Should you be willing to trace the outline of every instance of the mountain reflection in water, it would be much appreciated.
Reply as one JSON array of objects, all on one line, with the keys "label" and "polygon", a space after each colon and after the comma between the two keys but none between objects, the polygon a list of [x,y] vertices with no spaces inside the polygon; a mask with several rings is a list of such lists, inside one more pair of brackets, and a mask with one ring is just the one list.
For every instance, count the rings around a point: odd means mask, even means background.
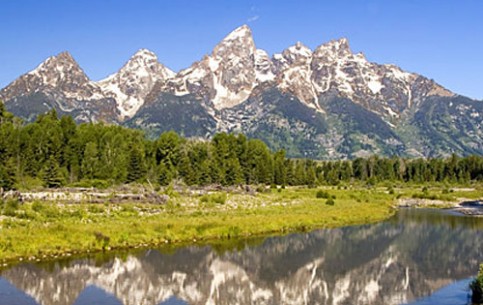
[{"label": "mountain reflection in water", "polygon": [[33,304],[52,305],[81,305],[102,304],[106,305],[213,304],[401,304],[430,294],[454,281],[474,276],[479,263],[483,261],[482,240],[483,219],[458,216],[430,210],[401,210],[395,217],[383,223],[326,230],[320,230],[309,233],[269,238],[255,246],[247,246],[240,250],[216,251],[209,246],[180,248],[173,253],[153,250],[115,256],[98,262],[93,258],[78,259],[70,261],[19,265],[1,272],[0,283],[0,305],[29,305]]}]

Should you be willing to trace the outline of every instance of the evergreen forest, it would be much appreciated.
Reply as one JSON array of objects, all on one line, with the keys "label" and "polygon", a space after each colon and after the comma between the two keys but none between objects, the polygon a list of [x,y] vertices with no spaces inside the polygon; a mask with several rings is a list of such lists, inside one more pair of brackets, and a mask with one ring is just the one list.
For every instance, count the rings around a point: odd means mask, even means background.
[{"label": "evergreen forest", "polygon": [[374,156],[350,160],[324,161],[288,158],[283,150],[272,152],[260,139],[249,139],[242,134],[216,134],[211,140],[183,138],[173,131],[162,133],[157,139],[150,139],[140,130],[100,123],[76,124],[70,116],[59,117],[54,110],[39,116],[34,122],[26,124],[6,110],[0,101],[0,185],[3,189],[28,188],[38,186],[53,188],[65,186],[84,186],[107,187],[112,185],[136,182],[142,183],[146,182],[164,186],[175,180],[190,186],[216,184],[226,186],[245,184],[286,185],[304,185],[313,186],[323,184],[336,185],[342,182],[361,181],[370,184],[387,181],[413,182],[417,183],[432,182],[463,183],[472,180],[483,180],[483,157],[474,155],[462,157],[455,155],[445,158],[423,159],[408,159],[396,156],[389,158]]}]

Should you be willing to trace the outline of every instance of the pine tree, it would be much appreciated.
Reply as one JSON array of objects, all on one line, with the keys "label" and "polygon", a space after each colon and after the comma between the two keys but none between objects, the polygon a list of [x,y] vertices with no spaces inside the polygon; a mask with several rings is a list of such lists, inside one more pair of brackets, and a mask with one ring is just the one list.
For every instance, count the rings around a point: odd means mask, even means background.
[{"label": "pine tree", "polygon": [[177,133],[173,131],[169,131],[161,134],[159,138],[155,143],[156,149],[156,154],[155,152],[157,163],[163,162],[172,164],[173,166],[177,166],[179,160],[180,154],[180,148],[183,141],[182,140]]},{"label": "pine tree", "polygon": [[163,162],[161,162],[158,167],[158,181],[160,185],[165,186],[169,185],[173,178],[173,174],[170,168]]},{"label": "pine tree", "polygon": [[0,100],[0,125],[6,122],[12,122],[14,117],[13,114],[7,111],[5,106],[2,100]]},{"label": "pine tree", "polygon": [[83,178],[90,179],[92,179],[97,178],[96,174],[98,170],[99,161],[98,158],[98,153],[97,144],[94,142],[89,142],[86,146],[81,166],[81,170]]},{"label": "pine tree", "polygon": [[274,183],[278,185],[286,185],[287,183],[287,170],[285,166],[285,150],[281,150],[276,152],[273,158],[274,160]]},{"label": "pine tree", "polygon": [[241,167],[237,158],[231,158],[227,160],[226,165],[225,184],[228,185],[234,185],[242,183],[243,179],[243,173]]},{"label": "pine tree", "polygon": [[130,150],[128,168],[127,182],[132,182],[141,180],[144,176],[146,172],[145,162],[143,153],[138,145],[133,144]]},{"label": "pine tree", "polygon": [[57,188],[62,186],[64,182],[64,179],[61,174],[60,168],[58,162],[54,157],[55,156],[51,156],[45,164],[43,172],[42,180],[43,180],[45,186],[49,188]]},{"label": "pine tree", "polygon": [[187,155],[186,153],[182,153],[179,162],[178,168],[179,174],[187,185],[194,185],[198,183],[196,176],[196,172],[193,169],[190,159]]},{"label": "pine tree", "polygon": [[315,166],[314,162],[310,160],[307,160],[306,163],[306,170],[305,168],[306,174],[306,179],[305,184],[309,186],[310,187],[315,187],[316,183],[316,179]]},{"label": "pine tree", "polygon": [[209,160],[206,160],[201,163],[199,177],[199,184],[202,185],[206,185],[212,183],[210,172],[210,164]]},{"label": "pine tree", "polygon": [[0,188],[2,188],[5,190],[10,190],[14,188],[14,184],[16,183],[16,173],[14,160],[12,158],[7,161],[5,165],[0,164]]}]

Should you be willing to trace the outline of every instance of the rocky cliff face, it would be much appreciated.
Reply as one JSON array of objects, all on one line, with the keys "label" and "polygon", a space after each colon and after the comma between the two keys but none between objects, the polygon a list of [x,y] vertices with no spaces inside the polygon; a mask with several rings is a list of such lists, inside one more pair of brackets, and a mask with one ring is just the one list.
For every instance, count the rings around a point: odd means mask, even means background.
[{"label": "rocky cliff face", "polygon": [[258,54],[258,65],[262,71],[265,68],[263,60],[264,55],[256,52],[255,44],[252,38],[251,31],[247,26],[242,26],[231,33],[222,40],[214,49],[211,55],[205,57],[200,61],[195,63],[189,68],[182,71],[172,79],[167,82],[162,91],[167,91],[179,96],[190,94],[194,94],[208,102],[216,109],[230,108],[246,100],[250,95],[257,82],[257,68],[255,55]]},{"label": "rocky cliff face", "polygon": [[99,121],[116,122],[118,115],[115,99],[106,98],[100,88],[90,80],[68,52],[64,52],[49,58],[32,71],[22,76],[0,91],[0,98],[6,101],[7,108],[15,114],[30,120],[39,114],[47,111],[55,107],[61,115],[66,114],[71,115],[79,122]]},{"label": "rocky cliff face", "polygon": [[[186,135],[209,137],[217,131],[241,132],[266,140],[273,149],[285,148],[294,157],[331,158],[349,158],[374,154],[413,156],[442,156],[454,153],[462,154],[483,153],[483,139],[481,133],[483,103],[456,95],[430,79],[414,73],[405,72],[395,65],[370,63],[362,53],[352,53],[347,39],[332,40],[312,50],[299,42],[271,58],[265,51],[256,48],[251,31],[246,25],[236,29],[215,46],[213,52],[182,71],[174,73],[159,62],[155,54],[147,50],[140,50],[116,73],[98,82],[91,81],[67,52],[48,59],[36,69],[22,76],[0,92],[0,96],[6,103],[7,109],[29,120],[51,108],[55,108],[62,114],[72,115],[79,122],[101,120],[146,129],[153,137],[165,130],[174,129]],[[457,131],[462,127],[464,132]]]},{"label": "rocky cliff face", "polygon": [[116,73],[97,83],[103,94],[116,100],[118,108],[124,118],[132,117],[139,109],[144,104],[144,100],[151,91],[157,81],[162,81],[172,77],[176,74],[160,63],[159,63],[156,55],[152,52],[146,49],[142,49],[132,56],[130,60]]}]

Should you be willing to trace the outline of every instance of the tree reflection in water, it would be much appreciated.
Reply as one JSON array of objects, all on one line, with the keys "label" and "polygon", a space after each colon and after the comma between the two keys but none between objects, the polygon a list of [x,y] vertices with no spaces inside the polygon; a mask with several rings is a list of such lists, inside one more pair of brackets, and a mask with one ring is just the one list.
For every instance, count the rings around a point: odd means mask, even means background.
[{"label": "tree reflection in water", "polygon": [[101,259],[89,258],[39,264],[24,264],[2,271],[0,285],[0,305],[28,305],[37,303],[44,305],[65,305],[104,304],[108,305],[209,304],[400,304],[428,295],[450,283],[473,276],[479,262],[483,261],[482,238],[483,219],[457,216],[438,211],[403,209],[394,217],[386,222],[376,224],[315,231],[307,234],[294,234],[282,237],[268,238],[257,245],[249,245],[235,249],[220,251],[208,246],[180,248],[172,253],[162,249],[115,255]]}]

